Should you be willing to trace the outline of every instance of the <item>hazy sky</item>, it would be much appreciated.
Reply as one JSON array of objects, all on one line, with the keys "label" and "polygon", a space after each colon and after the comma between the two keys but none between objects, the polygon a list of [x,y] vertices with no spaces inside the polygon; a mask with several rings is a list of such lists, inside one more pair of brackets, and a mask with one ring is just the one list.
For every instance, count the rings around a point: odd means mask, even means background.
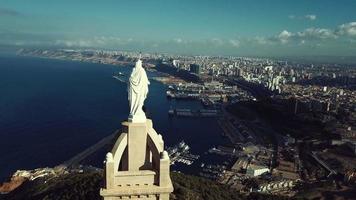
[{"label": "hazy sky", "polygon": [[229,1],[225,0],[129,0],[125,1],[115,0],[87,0],[83,1],[75,0],[0,0],[0,45],[70,48],[98,48],[191,54],[286,56],[301,55],[356,55],[356,0],[349,0],[233,0]]}]

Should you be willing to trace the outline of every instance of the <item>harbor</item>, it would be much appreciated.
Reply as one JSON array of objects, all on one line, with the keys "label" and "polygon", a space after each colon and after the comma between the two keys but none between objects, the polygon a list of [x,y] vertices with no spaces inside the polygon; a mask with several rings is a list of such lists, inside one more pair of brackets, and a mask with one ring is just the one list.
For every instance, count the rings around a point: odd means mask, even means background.
[{"label": "harbor", "polygon": [[255,98],[251,94],[235,86],[229,86],[219,82],[215,81],[210,81],[212,82],[207,82],[203,84],[189,83],[184,83],[169,85],[166,91],[166,95],[168,99],[183,100],[199,100],[204,107],[210,108],[216,108],[221,107],[224,103],[229,102],[235,102],[249,100]]},{"label": "harbor", "polygon": [[192,165],[194,161],[198,160],[200,156],[198,155],[194,155],[189,152],[190,148],[184,141],[181,141],[180,143],[172,147],[169,147],[167,150],[169,156],[171,160],[171,165],[173,165],[176,163],[182,163],[186,165]]}]

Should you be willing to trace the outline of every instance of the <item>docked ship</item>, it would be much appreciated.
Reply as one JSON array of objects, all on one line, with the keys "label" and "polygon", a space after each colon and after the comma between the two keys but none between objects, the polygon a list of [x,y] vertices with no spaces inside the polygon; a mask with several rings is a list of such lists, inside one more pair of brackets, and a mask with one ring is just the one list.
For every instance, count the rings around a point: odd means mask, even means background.
[{"label": "docked ship", "polygon": [[174,92],[171,90],[167,90],[166,93],[167,98],[172,98],[182,100],[187,99],[185,100],[198,99],[200,98],[200,94],[196,93],[190,93],[178,92]]},{"label": "docked ship", "polygon": [[168,113],[170,116],[187,117],[217,117],[221,114],[219,110],[213,109],[202,109],[198,110],[184,109],[174,109],[170,108],[168,111]]},{"label": "docked ship", "polygon": [[128,82],[128,78],[124,73],[120,72],[116,73],[114,73],[112,77],[115,79],[120,81],[121,82],[127,83]]}]

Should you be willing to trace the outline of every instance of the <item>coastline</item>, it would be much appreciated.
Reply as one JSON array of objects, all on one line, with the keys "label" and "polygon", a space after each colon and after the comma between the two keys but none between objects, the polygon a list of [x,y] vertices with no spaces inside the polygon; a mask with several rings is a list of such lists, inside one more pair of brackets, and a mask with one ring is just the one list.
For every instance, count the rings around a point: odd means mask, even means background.
[{"label": "coastline", "polygon": [[[44,70],[48,69],[46,68],[54,69],[47,64],[47,62],[50,63],[57,60],[65,61],[65,62],[57,62],[56,66],[62,66],[60,65],[66,66],[64,69],[69,69],[70,71],[70,78],[76,83],[81,82],[83,82],[77,79],[81,79],[81,76],[74,75],[72,72],[78,73],[82,73],[81,72],[77,70],[73,71],[70,69],[76,69],[78,64],[78,69],[83,69],[87,68],[85,63],[89,63],[98,64],[88,60],[74,60],[62,57],[63,58],[51,57],[42,56],[30,55],[17,55],[11,58],[13,59],[11,60],[21,63],[21,60],[24,59],[23,65],[28,67],[23,67],[27,70],[19,70],[19,72],[14,73],[17,74],[26,75],[25,78],[21,78],[21,80],[23,80],[27,81],[27,79],[31,79],[36,75],[44,75],[41,73],[37,73],[36,70],[39,67]],[[155,105],[155,101],[151,101],[152,111],[157,119],[157,121],[162,121],[162,124],[157,124],[157,125],[161,130],[160,132],[168,134],[169,133],[174,133],[171,141],[167,141],[167,144],[175,144],[181,140],[183,134],[187,133],[187,134],[191,135],[193,134],[189,132],[191,129],[193,133],[194,128],[188,128],[196,126],[192,123],[197,120],[192,120],[192,121],[185,131],[171,131],[174,127],[176,123],[180,123],[178,122],[174,122],[173,124],[172,120],[167,117],[167,110],[169,109],[169,105],[166,105],[166,98],[165,91],[166,93],[166,88],[165,84],[169,84],[166,82],[162,83],[162,80],[166,79],[166,77],[164,73],[156,71],[155,73],[151,74],[153,77],[155,83],[152,83],[152,85],[157,85],[162,84],[158,88],[154,86],[151,87],[153,87],[152,92],[153,97],[162,99],[162,101],[159,105]],[[112,73],[116,71],[117,66],[109,65],[111,64],[106,64],[106,66],[112,66],[107,68],[104,66],[101,67],[107,72],[105,72],[104,76],[100,76],[103,77],[109,83],[113,84],[116,87],[112,87],[114,92],[110,92],[110,90],[104,90],[110,94],[108,95],[117,94],[117,89],[123,88],[126,89],[126,87],[121,84],[117,84],[115,80],[110,80]],[[6,175],[4,175],[0,178],[7,179],[13,174],[14,170],[21,169],[34,169],[42,166],[34,165],[34,167],[17,167],[13,169],[9,168],[3,171],[10,171],[10,173],[6,173]],[[56,74],[54,78],[57,81],[61,83],[61,84],[55,84],[58,85],[62,85],[63,78],[64,80],[65,78],[65,84],[67,84],[71,82],[71,80],[69,80],[61,74],[56,70],[51,72],[50,71],[51,75]],[[88,81],[89,84],[96,82],[97,78],[97,73],[88,73],[91,77]],[[182,102],[178,102],[177,105],[183,107],[190,107],[191,103]],[[90,99],[94,99],[89,101],[91,107],[93,106],[96,107],[95,102],[98,97],[94,97],[96,98],[88,98]],[[104,122],[110,124],[111,121],[115,121],[115,122],[112,123],[116,130],[116,120],[110,120],[114,118],[108,116],[109,122]],[[90,85],[90,90],[99,91],[99,87],[94,87],[99,85],[95,84],[94,85],[93,84],[94,88]],[[53,167],[57,165],[59,163],[48,163],[50,164],[46,164],[43,166]],[[28,61],[32,59],[32,57],[35,64],[33,69],[29,70],[32,66]],[[121,68],[123,73],[127,74],[128,73],[130,69],[128,68]],[[119,94],[120,98],[119,100],[117,96],[115,99],[122,103],[121,98],[122,95],[120,95]],[[200,107],[200,102],[193,102],[194,106],[199,105]],[[188,121],[185,119],[175,119],[178,121]],[[48,77],[48,81],[49,79],[52,83],[52,78],[49,77],[51,76],[45,76],[43,77]],[[54,106],[61,105],[60,103],[58,104],[54,102],[52,107]],[[28,75],[27,74],[28,71],[34,71],[32,74]],[[83,149],[75,150],[77,152],[81,152],[81,151],[86,148],[83,147]],[[95,144],[96,141],[92,140],[94,141],[89,141],[88,144],[90,143]],[[121,108],[115,108],[118,109],[124,109],[125,106],[118,106]],[[48,90],[56,90],[58,89],[52,87]],[[82,110],[80,110],[79,114],[82,115],[84,114]],[[203,152],[204,150],[199,149],[195,151],[199,151]],[[38,94],[41,94],[46,91],[40,90],[42,91]],[[54,111],[52,112],[57,113],[63,113],[60,111],[56,112]],[[65,100],[67,100],[67,97],[66,97],[62,95]],[[90,69],[94,66],[88,65]],[[148,70],[153,71],[155,70],[151,68]],[[77,91],[72,91],[76,94],[78,94]],[[4,66],[9,66],[10,68],[10,65],[4,64]],[[77,101],[79,105],[81,105],[80,101]],[[121,119],[122,117],[121,116],[117,117],[117,118]],[[41,120],[41,119],[37,117],[36,116],[37,120]],[[194,136],[190,139],[195,140]],[[205,132],[209,132],[210,128],[209,130],[205,130]],[[41,105],[37,105],[42,107],[43,104],[39,104]],[[184,167],[178,166],[179,169]],[[14,70],[18,70],[17,66]],[[71,104],[68,106],[72,106],[75,104]],[[117,112],[117,110],[115,110],[111,112]],[[67,67],[66,62],[68,62],[69,62]],[[99,63],[99,66],[104,63]],[[26,94],[22,92],[18,93],[24,94]],[[78,108],[83,108],[80,106],[78,106]],[[43,133],[47,131],[48,130],[44,130]],[[65,155],[63,155],[63,157],[68,157]],[[117,70],[121,71],[118,67]],[[89,94],[93,93],[94,92],[89,92]],[[84,92],[86,89],[88,88],[84,88]],[[76,156],[76,153],[72,154]],[[90,116],[95,116],[93,115],[87,115]],[[71,64],[71,61],[75,61],[73,62]],[[157,115],[159,114],[157,113],[163,113],[161,114]],[[80,133],[77,134],[82,134],[79,130]],[[67,109],[63,109],[61,110],[65,110]],[[38,115],[36,111],[36,115]],[[90,119],[86,119],[84,120],[88,120]],[[18,165],[22,165],[21,163]],[[90,72],[92,72],[91,69]],[[156,82],[157,79],[158,82]],[[103,97],[102,94],[101,97]],[[64,159],[67,160],[67,158]],[[78,89],[73,89],[76,90]],[[71,110],[73,109],[68,109]],[[8,127],[3,127],[6,128]],[[215,128],[214,126],[213,129]],[[80,129],[83,130],[85,129]]]},{"label": "coastline", "polygon": [[[31,53],[16,53],[17,56],[22,56],[38,58],[50,59],[66,61],[70,61],[86,63],[90,63],[108,65],[115,66],[119,67],[132,66],[134,65],[134,61],[120,61],[113,59],[103,58],[99,57],[92,59],[79,58],[75,58],[63,56],[52,56],[38,55]],[[144,63],[146,70],[151,72],[155,72],[158,76],[152,78],[152,79],[166,85],[184,83],[186,83],[186,81],[180,78],[176,77],[173,76],[163,72],[158,71],[155,69],[155,65],[152,63]]]}]

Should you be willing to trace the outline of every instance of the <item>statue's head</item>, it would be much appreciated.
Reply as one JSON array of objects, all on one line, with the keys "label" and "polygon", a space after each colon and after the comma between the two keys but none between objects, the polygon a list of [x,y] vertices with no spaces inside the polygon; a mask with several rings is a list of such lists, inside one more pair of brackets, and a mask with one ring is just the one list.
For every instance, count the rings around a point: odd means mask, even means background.
[{"label": "statue's head", "polygon": [[139,58],[137,62],[136,61],[135,67],[142,67],[142,62]]}]

